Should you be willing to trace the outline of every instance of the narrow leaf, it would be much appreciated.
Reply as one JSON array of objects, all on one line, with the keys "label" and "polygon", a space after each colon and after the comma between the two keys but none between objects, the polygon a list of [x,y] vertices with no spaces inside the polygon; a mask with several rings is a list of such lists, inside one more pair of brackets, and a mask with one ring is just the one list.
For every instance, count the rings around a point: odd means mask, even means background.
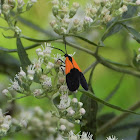
[{"label": "narrow leaf", "polygon": [[134,39],[139,43],[140,43],[140,33],[133,28],[128,26],[124,24],[122,24],[124,28],[125,27],[130,34],[132,34]]},{"label": "narrow leaf", "polygon": [[[69,36],[73,36],[82,40],[92,45],[97,46],[99,46],[97,44],[83,37],[75,35],[71,35]],[[101,45],[100,47],[102,47]]]},{"label": "narrow leaf", "polygon": [[37,42],[49,42],[61,39],[62,38],[56,38],[52,39],[42,40],[32,38],[22,35],[20,37],[30,41]]},{"label": "narrow leaf", "polygon": [[78,90],[81,92],[85,94],[91,98],[92,99],[107,106],[111,108],[115,109],[119,111],[130,113],[140,115],[140,113],[137,113],[133,111],[129,110],[123,109],[120,107],[116,106],[104,101],[104,100],[101,99],[92,94],[91,92],[83,90]]},{"label": "narrow leaf", "polygon": [[27,67],[27,66],[31,64],[31,63],[25,50],[19,37],[17,37],[17,50],[18,54],[21,64],[22,67],[25,72]]},{"label": "narrow leaf", "polygon": [[[82,122],[86,124],[83,126],[81,126],[81,131],[89,132],[93,134],[96,134],[96,118],[98,107],[98,105],[95,99],[94,102],[90,97],[85,95],[86,94],[82,94],[81,99],[80,97],[80,101],[83,103],[83,107],[86,111],[86,113],[82,118]],[[95,135],[93,137],[95,140]]]}]

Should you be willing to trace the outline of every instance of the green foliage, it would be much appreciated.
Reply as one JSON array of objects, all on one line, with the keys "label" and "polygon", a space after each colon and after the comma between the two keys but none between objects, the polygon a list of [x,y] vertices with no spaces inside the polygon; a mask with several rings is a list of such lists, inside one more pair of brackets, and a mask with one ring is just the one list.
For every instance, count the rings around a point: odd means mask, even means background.
[{"label": "green foliage", "polygon": [[20,59],[21,65],[21,66],[25,72],[26,70],[29,64],[30,66],[31,63],[25,50],[23,46],[20,38],[18,36],[17,39],[17,52]]}]

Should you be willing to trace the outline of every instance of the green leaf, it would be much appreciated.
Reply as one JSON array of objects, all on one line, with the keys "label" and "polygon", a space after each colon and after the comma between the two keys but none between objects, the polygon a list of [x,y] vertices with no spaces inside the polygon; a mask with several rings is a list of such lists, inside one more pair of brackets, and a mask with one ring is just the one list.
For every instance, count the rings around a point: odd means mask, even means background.
[{"label": "green leaf", "polygon": [[106,123],[110,120],[114,118],[116,116],[115,113],[111,112],[112,113],[106,113],[99,116],[98,115],[97,122],[98,126],[100,127]]},{"label": "green leaf", "polygon": [[20,65],[19,61],[10,55],[9,54],[0,52],[0,72],[8,75],[12,77],[16,76],[15,75],[19,70]]},{"label": "green leaf", "polygon": [[124,28],[125,27],[130,34],[132,34],[134,39],[139,43],[140,43],[140,33],[133,28],[128,26],[124,24],[122,24]]},{"label": "green leaf", "polygon": [[20,38],[18,36],[17,39],[17,50],[18,54],[21,64],[22,67],[24,71],[28,71],[26,70],[27,66],[31,64],[31,61],[30,61],[26,52],[23,46]]},{"label": "green leaf", "polygon": [[124,112],[135,114],[140,115],[140,113],[135,112],[130,110],[122,109],[122,108],[115,105],[109,104],[111,103],[106,102],[103,100],[99,98],[94,95],[89,91],[81,90],[79,88],[79,91],[83,93],[92,99],[96,101],[109,107],[115,109],[119,111]]},{"label": "green leaf", "polygon": [[51,39],[41,40],[32,38],[22,35],[20,37],[30,41],[37,42],[49,42],[61,39],[63,38],[57,38]]},{"label": "green leaf", "polygon": [[[82,94],[81,98],[80,99],[80,100],[83,104],[83,108],[86,110],[86,114],[82,117],[82,122],[85,122],[85,125],[83,126],[81,126],[81,131],[89,132],[93,134],[95,134],[96,134],[96,118],[98,107],[98,105],[95,99],[94,102],[90,97],[85,95],[86,94]],[[93,137],[93,139],[95,139],[95,135]],[[91,94],[93,94],[92,92]]]},{"label": "green leaf", "polygon": [[140,140],[140,129],[138,130],[137,139],[135,140]]},{"label": "green leaf", "polygon": [[[69,35],[67,36],[72,36],[80,39],[92,45],[97,46],[99,46],[97,44],[83,37],[75,35]],[[102,47],[101,45],[100,47]]]}]

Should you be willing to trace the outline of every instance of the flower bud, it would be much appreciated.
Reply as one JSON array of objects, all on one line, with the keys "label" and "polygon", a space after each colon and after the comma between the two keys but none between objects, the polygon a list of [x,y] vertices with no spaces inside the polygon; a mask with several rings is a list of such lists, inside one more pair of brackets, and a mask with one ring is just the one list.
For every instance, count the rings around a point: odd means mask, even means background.
[{"label": "flower bud", "polygon": [[20,122],[21,127],[22,127],[26,128],[27,126],[27,121],[23,120]]},{"label": "flower bud", "polygon": [[60,128],[61,131],[65,131],[66,130],[66,126],[65,125],[61,125]]},{"label": "flower bud", "polygon": [[23,0],[18,0],[17,8],[17,12],[20,13],[22,12],[23,8],[23,7],[25,4]]},{"label": "flower bud", "polygon": [[1,128],[7,131],[8,131],[10,127],[8,126],[10,125],[5,123],[1,125]]},{"label": "flower bud", "polygon": [[11,93],[6,89],[5,88],[2,92],[2,94],[3,94],[7,97],[11,99],[12,97]]},{"label": "flower bud", "polygon": [[79,111],[81,115],[84,115],[86,112],[84,108],[81,108]]},{"label": "flower bud", "polygon": [[80,7],[79,3],[75,2],[74,1],[73,6],[76,10]]},{"label": "flower bud", "polygon": [[126,5],[123,5],[122,8],[123,12],[126,12],[128,9]]},{"label": "flower bud", "polygon": [[15,32],[19,35],[21,33],[21,29],[17,26],[15,26]]},{"label": "flower bud", "polygon": [[36,96],[39,96],[43,93],[41,89],[35,89],[33,93],[35,97]]},{"label": "flower bud", "polygon": [[57,25],[56,20],[54,20],[50,22],[51,27],[53,28]]},{"label": "flower bud", "polygon": [[58,5],[54,5],[52,9],[52,12],[54,16],[57,16],[58,14],[59,6]]},{"label": "flower bud", "polygon": [[75,113],[76,112],[72,109],[67,109],[68,114],[69,116],[73,116]]},{"label": "flower bud", "polygon": [[74,103],[78,103],[78,102],[77,98],[73,98],[72,101]]},{"label": "flower bud", "polygon": [[78,102],[79,107],[82,107],[83,105],[83,103],[82,102]]},{"label": "flower bud", "polygon": [[76,14],[77,10],[75,8],[71,8],[70,12],[69,13],[69,17],[71,18]]},{"label": "flower bud", "polygon": [[15,0],[8,0],[8,5],[13,9],[14,8],[16,4]]},{"label": "flower bud", "polygon": [[80,22],[80,20],[78,19],[74,19],[73,24],[75,25],[73,26],[78,26]]},{"label": "flower bud", "polygon": [[10,11],[10,6],[7,4],[3,4],[2,6],[2,10],[3,14],[4,14],[8,15]]},{"label": "flower bud", "polygon": [[136,3],[136,5],[140,5],[140,0],[137,0]]}]

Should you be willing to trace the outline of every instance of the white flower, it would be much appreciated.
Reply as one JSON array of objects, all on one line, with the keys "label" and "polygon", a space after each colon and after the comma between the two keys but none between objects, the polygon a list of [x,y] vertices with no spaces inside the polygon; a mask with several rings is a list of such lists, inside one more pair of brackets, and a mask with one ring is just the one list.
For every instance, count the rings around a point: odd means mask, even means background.
[{"label": "white flower", "polygon": [[69,107],[68,109],[67,107],[67,111],[69,116],[73,116],[75,113],[75,111],[71,108],[73,107]]},{"label": "white flower", "polygon": [[41,45],[43,49],[43,53],[44,55],[51,54],[52,49],[53,49],[51,45],[51,43],[46,43],[48,44],[44,43],[44,45],[45,46]]},{"label": "white flower", "polygon": [[109,22],[112,18],[111,15],[107,15],[109,14],[105,15],[103,19],[105,22]]},{"label": "white flower", "polygon": [[60,109],[65,109],[70,106],[70,98],[68,97],[68,93],[62,93],[61,97],[60,98],[60,103],[57,107]]},{"label": "white flower", "polygon": [[33,93],[35,95],[33,96],[38,96],[42,94],[42,90],[40,89],[35,89]]},{"label": "white flower", "polygon": [[80,7],[80,6],[78,2],[74,2],[73,5],[74,8],[77,9]]},{"label": "white flower", "polygon": [[114,135],[107,137],[106,140],[117,140],[119,139],[115,137],[117,136],[112,136]]},{"label": "white flower", "polygon": [[20,67],[20,72],[18,74],[17,73],[15,77],[20,80],[21,84],[22,82],[22,80],[26,78],[26,74],[22,69],[22,67]]},{"label": "white flower", "polygon": [[10,127],[9,124],[4,123],[4,124],[1,125],[1,128],[7,131],[8,131]]},{"label": "white flower", "polygon": [[74,134],[73,131],[70,131],[69,134],[69,140],[78,140],[79,136]]},{"label": "white flower", "polygon": [[123,12],[126,12],[128,9],[126,5],[123,5],[122,8]]},{"label": "white flower", "polygon": [[77,98],[73,98],[72,101],[74,103],[78,103],[78,102]]},{"label": "white flower", "polygon": [[45,82],[44,80],[42,84],[44,87],[48,87],[47,88],[52,86],[52,84],[51,77],[46,77]]},{"label": "white flower", "polygon": [[66,85],[62,85],[59,89],[60,92],[65,93],[63,92],[68,92],[68,89]]},{"label": "white flower", "polygon": [[140,5],[140,0],[137,0],[136,3],[138,5]]},{"label": "white flower", "polygon": [[81,139],[79,140],[94,140],[92,139],[93,135],[87,132],[88,133],[84,132],[83,132],[81,136]]},{"label": "white flower", "polygon": [[91,17],[87,16],[85,16],[84,21],[86,23],[92,23],[93,21],[93,19]]},{"label": "white flower", "polygon": [[15,78],[13,82],[10,78],[10,81],[11,83],[9,89],[19,91],[21,90],[21,87],[20,87],[18,82]]},{"label": "white flower", "polygon": [[9,123],[10,125],[12,117],[9,115],[8,115],[6,116],[5,117],[4,121]]},{"label": "white flower", "polygon": [[20,67],[20,73],[19,71],[18,75],[24,77],[26,76],[26,74],[22,69],[22,67]]},{"label": "white flower", "polygon": [[54,65],[52,62],[48,62],[47,66],[46,67],[47,69],[51,69],[55,66]]},{"label": "white flower", "polygon": [[35,70],[41,70],[42,62],[43,64],[43,60],[44,59],[40,58],[39,59],[33,62],[33,63]]},{"label": "white flower", "polygon": [[82,102],[78,102],[79,106],[82,107],[83,105],[83,103]]},{"label": "white flower", "polygon": [[2,94],[6,95],[10,92],[6,89],[4,89],[2,92]]},{"label": "white flower", "polygon": [[23,120],[22,119],[20,123],[21,127],[25,127],[26,129],[27,125],[27,121]]},{"label": "white flower", "polygon": [[35,66],[31,64],[32,65],[29,65],[27,70],[28,76],[30,80],[34,80],[33,79],[35,72]]},{"label": "white flower", "polygon": [[79,111],[81,115],[84,115],[86,112],[84,108],[81,108]]},{"label": "white flower", "polygon": [[61,125],[60,128],[60,130],[65,131],[66,130],[66,126],[65,125]]}]

